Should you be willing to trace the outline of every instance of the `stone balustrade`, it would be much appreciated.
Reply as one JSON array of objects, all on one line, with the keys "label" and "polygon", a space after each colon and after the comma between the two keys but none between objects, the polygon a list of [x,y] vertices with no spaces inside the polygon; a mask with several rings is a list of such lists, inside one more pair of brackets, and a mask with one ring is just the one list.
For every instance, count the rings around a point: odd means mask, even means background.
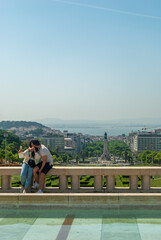
[{"label": "stone balustrade", "polygon": [[[76,192],[83,191],[83,189],[88,189],[81,187],[80,189],[80,176],[84,175],[85,176],[87,175],[94,176],[94,188],[88,188],[92,191],[106,191],[108,192],[116,190],[115,183],[115,177],[120,175],[129,176],[129,186],[128,191],[136,191],[140,190],[145,191],[149,191],[153,188],[150,187],[150,177],[157,175],[157,176],[161,175],[161,167],[54,167],[49,171],[48,175],[54,175],[59,176],[59,187],[58,191],[62,192],[68,190],[68,176],[72,177],[71,178],[71,186],[70,191]],[[20,175],[21,167],[0,167],[1,187],[1,192],[11,190],[11,177],[14,175]],[[142,187],[138,189],[138,176],[141,176],[141,183]],[[102,182],[104,175],[106,178],[106,188],[104,188]]]}]

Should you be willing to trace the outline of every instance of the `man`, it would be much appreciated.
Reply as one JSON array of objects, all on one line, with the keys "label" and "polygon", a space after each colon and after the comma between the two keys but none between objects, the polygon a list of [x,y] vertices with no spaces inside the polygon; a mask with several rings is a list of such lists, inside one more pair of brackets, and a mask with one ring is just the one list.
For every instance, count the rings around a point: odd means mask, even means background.
[{"label": "man", "polygon": [[38,163],[34,169],[33,168],[33,173],[35,180],[35,182],[32,188],[39,188],[39,175],[40,177],[40,189],[36,192],[39,193],[43,193],[44,186],[45,182],[45,177],[48,172],[52,167],[53,165],[53,160],[50,151],[44,145],[40,144],[39,140],[32,140],[31,143],[33,145],[31,146],[39,149],[39,153],[42,159],[42,161]]}]

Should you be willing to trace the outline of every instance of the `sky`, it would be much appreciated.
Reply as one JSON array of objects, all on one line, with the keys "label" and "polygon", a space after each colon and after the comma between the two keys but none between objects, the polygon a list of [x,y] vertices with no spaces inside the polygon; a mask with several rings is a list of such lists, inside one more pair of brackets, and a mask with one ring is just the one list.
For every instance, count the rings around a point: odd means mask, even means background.
[{"label": "sky", "polygon": [[37,119],[54,118],[69,120],[110,120],[140,118],[161,118],[160,104],[161,98],[161,0],[155,0],[61,0],[0,0],[0,121],[7,120],[21,120],[32,121]]}]

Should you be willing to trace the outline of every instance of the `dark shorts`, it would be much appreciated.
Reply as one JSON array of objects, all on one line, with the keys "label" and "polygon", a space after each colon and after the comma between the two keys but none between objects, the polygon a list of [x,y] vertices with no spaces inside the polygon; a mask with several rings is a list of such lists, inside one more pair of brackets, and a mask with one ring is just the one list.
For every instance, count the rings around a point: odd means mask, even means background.
[{"label": "dark shorts", "polygon": [[[48,161],[43,168],[41,172],[42,172],[46,175],[48,172],[52,167],[52,165],[49,165]],[[36,166],[40,169],[42,165],[42,162],[39,162]]]}]

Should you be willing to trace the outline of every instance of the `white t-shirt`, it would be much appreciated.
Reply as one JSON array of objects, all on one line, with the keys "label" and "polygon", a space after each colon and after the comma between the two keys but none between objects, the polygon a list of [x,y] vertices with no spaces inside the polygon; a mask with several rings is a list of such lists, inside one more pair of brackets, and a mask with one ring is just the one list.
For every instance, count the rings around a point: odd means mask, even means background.
[{"label": "white t-shirt", "polygon": [[46,156],[47,158],[47,162],[51,165],[53,165],[53,159],[51,154],[47,147],[46,147],[42,144],[41,143],[41,148],[39,150],[39,155],[40,153],[41,157]]}]

